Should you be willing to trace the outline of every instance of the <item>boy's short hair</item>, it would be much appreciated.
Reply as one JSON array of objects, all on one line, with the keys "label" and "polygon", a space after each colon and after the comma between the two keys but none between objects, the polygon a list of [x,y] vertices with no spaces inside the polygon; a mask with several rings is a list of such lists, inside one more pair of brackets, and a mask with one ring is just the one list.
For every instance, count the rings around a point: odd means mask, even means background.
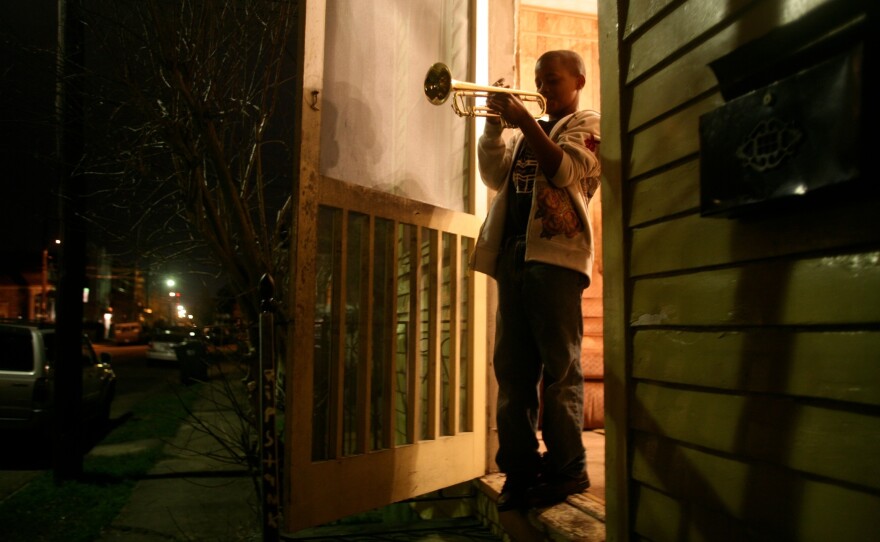
[{"label": "boy's short hair", "polygon": [[542,60],[553,56],[560,58],[563,62],[571,71],[575,75],[580,75],[586,77],[586,72],[584,63],[581,55],[574,51],[570,50],[552,50],[544,53],[539,57],[536,63],[538,63]]}]

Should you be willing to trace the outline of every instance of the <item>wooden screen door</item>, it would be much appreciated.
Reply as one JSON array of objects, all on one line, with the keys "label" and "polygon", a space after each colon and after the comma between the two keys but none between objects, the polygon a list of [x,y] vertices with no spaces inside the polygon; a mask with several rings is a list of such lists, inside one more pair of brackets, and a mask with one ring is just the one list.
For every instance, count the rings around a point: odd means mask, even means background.
[{"label": "wooden screen door", "polygon": [[[324,58],[332,0],[301,1],[303,99],[298,110],[302,121],[291,292],[293,340],[288,351],[284,509],[285,529],[296,531],[470,480],[485,473],[486,433],[485,404],[485,279],[466,268],[481,221],[473,212],[452,210],[381,190],[339,180],[321,172],[321,124],[332,121],[326,116],[349,105],[324,100],[329,84]],[[473,171],[473,152],[463,149],[463,172]],[[461,179],[467,193],[474,195],[473,172]],[[400,9],[420,3],[398,0]],[[333,143],[344,140],[346,134],[333,134]],[[422,93],[418,85],[400,91]],[[463,141],[474,140],[472,126]],[[446,0],[455,7],[459,0]]]}]

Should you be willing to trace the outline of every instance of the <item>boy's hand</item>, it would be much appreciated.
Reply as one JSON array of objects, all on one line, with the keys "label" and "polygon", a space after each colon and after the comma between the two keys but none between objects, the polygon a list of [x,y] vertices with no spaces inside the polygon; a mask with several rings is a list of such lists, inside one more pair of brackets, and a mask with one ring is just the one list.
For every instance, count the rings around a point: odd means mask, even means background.
[{"label": "boy's hand", "polygon": [[509,126],[516,127],[526,120],[532,118],[529,112],[517,95],[509,93],[495,93],[488,96],[486,104],[489,109],[500,116]]},{"label": "boy's hand", "polygon": [[[488,116],[485,121],[490,124],[497,125],[501,123],[501,117],[497,116]],[[506,78],[502,77],[494,82],[492,86],[496,87],[509,88],[509,85],[504,84]],[[488,100],[492,95],[490,94],[487,98],[487,107],[488,105]]]}]

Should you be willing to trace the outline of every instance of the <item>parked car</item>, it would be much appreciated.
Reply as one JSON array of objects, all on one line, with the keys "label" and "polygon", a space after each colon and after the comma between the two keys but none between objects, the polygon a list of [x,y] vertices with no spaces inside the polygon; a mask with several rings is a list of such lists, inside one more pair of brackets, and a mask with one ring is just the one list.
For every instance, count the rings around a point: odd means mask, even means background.
[{"label": "parked car", "polygon": [[159,329],[155,330],[151,336],[147,348],[146,357],[151,360],[166,361],[178,361],[178,359],[175,348],[182,345],[186,342],[204,342],[204,336],[198,328],[181,326]]},{"label": "parked car", "polygon": [[114,341],[117,345],[132,344],[138,344],[142,342],[143,326],[137,322],[121,322],[112,326],[112,333]]},{"label": "parked car", "polygon": [[202,331],[206,340],[211,344],[215,346],[222,346],[236,343],[233,330],[230,327],[218,325],[204,327]]},{"label": "parked car", "polygon": [[[18,323],[0,323],[0,429],[5,433],[11,431],[24,431],[46,439],[52,434],[55,409],[54,398],[56,354],[57,350],[55,329],[53,325]],[[84,334],[82,342],[82,398],[84,419],[102,424],[107,424],[116,389],[116,376],[110,365],[110,354],[104,353],[97,355],[88,336]]]}]

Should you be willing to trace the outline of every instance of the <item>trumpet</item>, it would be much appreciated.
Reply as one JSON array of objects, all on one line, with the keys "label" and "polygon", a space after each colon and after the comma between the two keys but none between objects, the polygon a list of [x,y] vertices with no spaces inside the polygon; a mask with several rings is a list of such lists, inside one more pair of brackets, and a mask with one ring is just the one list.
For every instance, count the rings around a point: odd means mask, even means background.
[{"label": "trumpet", "polygon": [[[441,62],[437,62],[430,67],[426,75],[424,83],[424,92],[429,102],[435,105],[443,105],[451,95],[452,99],[451,105],[456,114],[462,117],[500,117],[497,113],[492,112],[486,105],[476,105],[476,99],[484,99],[494,93],[506,93],[515,95],[526,104],[534,104],[540,111],[532,115],[536,118],[541,118],[546,112],[546,100],[540,93],[502,87],[478,85],[453,79],[449,68]],[[507,128],[509,126],[502,118],[502,122]],[[470,98],[472,103],[467,104]]]}]

